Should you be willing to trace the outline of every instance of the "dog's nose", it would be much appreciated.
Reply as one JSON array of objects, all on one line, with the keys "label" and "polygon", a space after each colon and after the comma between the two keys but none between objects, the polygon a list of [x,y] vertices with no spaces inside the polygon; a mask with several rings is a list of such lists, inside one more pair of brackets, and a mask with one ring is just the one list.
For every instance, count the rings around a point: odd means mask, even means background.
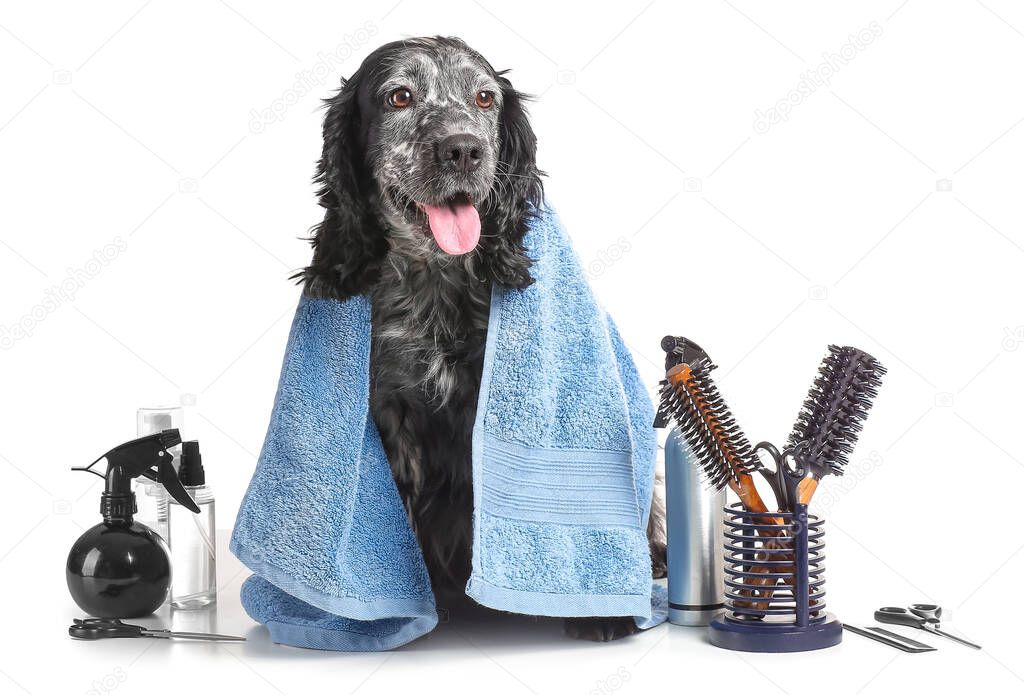
[{"label": "dog's nose", "polygon": [[438,143],[438,156],[443,167],[464,173],[472,172],[478,168],[481,163],[483,155],[483,144],[480,139],[472,135],[463,133],[447,136]]}]

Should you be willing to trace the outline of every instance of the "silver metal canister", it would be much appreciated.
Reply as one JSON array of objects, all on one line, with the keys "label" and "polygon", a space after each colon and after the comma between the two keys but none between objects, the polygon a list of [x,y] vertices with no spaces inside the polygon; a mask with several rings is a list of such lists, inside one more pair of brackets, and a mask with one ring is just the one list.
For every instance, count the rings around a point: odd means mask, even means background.
[{"label": "silver metal canister", "polygon": [[724,608],[723,537],[723,509],[726,503],[726,492],[711,489],[703,479],[702,470],[688,458],[686,440],[677,429],[669,433],[665,446],[665,479],[666,491],[669,621],[677,625],[706,626]]}]

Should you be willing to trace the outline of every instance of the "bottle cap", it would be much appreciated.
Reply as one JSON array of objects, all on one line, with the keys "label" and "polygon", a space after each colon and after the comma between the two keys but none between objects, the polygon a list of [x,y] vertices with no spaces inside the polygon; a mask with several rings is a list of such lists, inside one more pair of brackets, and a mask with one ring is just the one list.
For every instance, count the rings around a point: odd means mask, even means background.
[{"label": "bottle cap", "polygon": [[192,487],[205,485],[205,472],[202,463],[202,459],[199,447],[199,442],[195,440],[191,440],[183,443],[178,476],[182,485]]},{"label": "bottle cap", "polygon": [[170,429],[183,429],[184,411],[180,406],[168,406],[166,407],[146,407],[137,409],[137,436],[139,437]]}]

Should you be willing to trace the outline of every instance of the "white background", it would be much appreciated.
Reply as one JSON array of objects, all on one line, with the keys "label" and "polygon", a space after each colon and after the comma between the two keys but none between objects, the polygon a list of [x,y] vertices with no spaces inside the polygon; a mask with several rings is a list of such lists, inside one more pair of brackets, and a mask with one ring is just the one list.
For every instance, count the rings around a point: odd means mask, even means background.
[{"label": "white background", "polygon": [[[226,691],[260,693],[437,691],[558,693],[688,691],[883,693],[909,687],[981,692],[1022,691],[1017,601],[1024,567],[1016,490],[1024,483],[1020,390],[1024,364],[1023,93],[1024,7],[1006,0],[764,4],[741,0],[588,3],[576,8],[549,2],[354,3],[125,1],[101,3],[6,3],[0,13],[0,471],[5,489],[0,564],[4,595],[0,691],[33,693]],[[73,644],[63,629],[76,610],[65,589],[62,564],[74,537],[97,520],[98,481],[67,471],[133,435],[136,406],[190,402],[185,435],[201,439],[223,529],[229,529],[262,442],[297,289],[286,277],[309,260],[304,234],[318,219],[310,178],[320,147],[320,100],[375,46],[406,35],[460,35],[537,99],[531,109],[549,189],[602,300],[616,317],[652,389],[659,376],[661,335],[678,332],[698,340],[717,361],[720,386],[751,438],[783,440],[827,343],[852,344],[874,353],[891,370],[846,477],[825,482],[816,509],[829,519],[829,604],[845,621],[869,625],[875,607],[929,600],[944,604],[957,630],[986,645],[980,654],[943,641],[935,655],[906,655],[855,636],[825,653],[777,656],[727,653],[703,643],[699,633],[666,626],[613,646],[563,641],[556,622],[460,619],[396,654],[344,655],[274,647],[237,607],[241,567],[224,552],[217,629],[250,635],[247,645],[224,647],[143,641]],[[785,120],[757,128],[757,115],[787,101]],[[832,72],[828,83],[797,93],[801,81]],[[862,30],[873,41],[843,49]]]}]

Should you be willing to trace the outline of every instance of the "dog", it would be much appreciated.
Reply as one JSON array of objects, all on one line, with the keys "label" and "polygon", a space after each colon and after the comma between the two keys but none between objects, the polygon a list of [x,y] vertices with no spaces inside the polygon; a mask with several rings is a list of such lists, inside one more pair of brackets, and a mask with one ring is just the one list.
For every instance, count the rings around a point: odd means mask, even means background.
[{"label": "dog", "polygon": [[[483,364],[492,285],[526,289],[532,281],[523,242],[529,220],[543,200],[543,174],[536,165],[536,138],[525,109],[526,98],[480,54],[456,38],[435,37],[398,40],[375,49],[326,104],[322,152],[315,178],[325,219],[312,229],[313,259],[296,277],[309,297],[344,300],[365,293],[372,303],[370,410],[380,433],[398,489],[419,542],[435,592],[462,592],[470,575],[472,543],[471,441]],[[605,642],[637,631],[632,617],[566,619],[568,635]],[[664,546],[658,530],[663,516],[658,502],[649,528],[656,575],[664,565]]]}]

